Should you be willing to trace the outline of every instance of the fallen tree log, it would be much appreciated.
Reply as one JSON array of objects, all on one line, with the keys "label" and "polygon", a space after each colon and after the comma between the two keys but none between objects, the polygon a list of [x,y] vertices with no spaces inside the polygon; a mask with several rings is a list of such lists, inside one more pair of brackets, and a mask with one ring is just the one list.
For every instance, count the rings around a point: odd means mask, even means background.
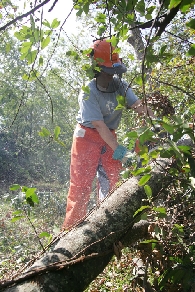
[{"label": "fallen tree log", "polygon": [[[120,255],[120,242],[125,246],[133,244],[138,240],[146,236],[147,232],[147,222],[135,223],[134,213],[143,205],[143,201],[146,197],[144,189],[138,185],[140,177],[132,177],[125,182],[111,194],[81,222],[68,232],[62,232],[56,240],[51,245],[48,251],[44,253],[40,259],[36,260],[34,264],[20,275],[18,278],[0,285],[1,291],[12,292],[37,291],[53,291],[57,292],[66,291],[80,292],[85,290],[89,285],[103,270],[109,262],[113,255],[117,253],[117,248]],[[168,159],[157,159],[153,166],[152,177],[148,183],[153,191],[154,196],[158,195],[164,184],[170,184],[171,178],[167,172],[167,168],[173,162]]]}]

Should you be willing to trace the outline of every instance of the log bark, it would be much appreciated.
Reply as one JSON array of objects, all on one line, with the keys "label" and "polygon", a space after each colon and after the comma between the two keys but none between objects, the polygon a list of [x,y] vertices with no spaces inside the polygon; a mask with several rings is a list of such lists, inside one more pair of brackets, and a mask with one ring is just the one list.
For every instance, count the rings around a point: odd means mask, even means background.
[{"label": "log bark", "polygon": [[[57,292],[66,291],[80,292],[85,290],[89,285],[104,269],[114,254],[113,244],[120,242],[125,246],[130,245],[143,237],[147,234],[147,222],[135,223],[134,213],[144,204],[145,195],[144,188],[138,185],[140,177],[132,177],[125,182],[111,194],[80,223],[68,232],[64,232],[60,233],[58,238],[53,242],[48,251],[43,254],[39,259],[18,278],[14,284],[10,282],[8,287],[3,286],[3,282],[0,286],[1,291],[12,292],[22,292],[26,291],[31,292],[45,291],[48,292],[53,291]],[[169,184],[171,178],[166,174],[166,170],[171,161],[168,159],[156,159],[152,173],[152,177],[148,183],[153,191],[153,195],[157,195],[161,189],[163,184]]]}]

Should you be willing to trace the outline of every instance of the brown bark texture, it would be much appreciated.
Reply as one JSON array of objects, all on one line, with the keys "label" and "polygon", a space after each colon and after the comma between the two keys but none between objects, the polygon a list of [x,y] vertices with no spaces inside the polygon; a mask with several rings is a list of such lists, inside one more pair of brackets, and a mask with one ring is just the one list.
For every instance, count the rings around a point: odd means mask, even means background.
[{"label": "brown bark texture", "polygon": [[[17,278],[15,283],[10,282],[8,287],[0,285],[0,291],[13,292],[44,292],[60,292],[64,291],[73,292],[80,292],[85,290],[89,285],[103,270],[107,265],[114,254],[114,243],[115,245],[115,254],[118,246],[118,242],[121,242],[123,246],[129,246],[138,240],[145,237],[147,233],[147,222],[142,221],[137,223],[134,217],[134,213],[143,205],[148,204],[142,200],[146,198],[144,188],[138,185],[140,177],[132,177],[126,181],[116,189],[80,223],[68,232],[62,232],[54,241],[46,252],[38,259]],[[153,191],[153,195],[157,197],[163,186],[169,183],[171,178],[166,174],[166,170],[171,161],[168,159],[157,159],[153,165],[152,177],[148,183]]]}]

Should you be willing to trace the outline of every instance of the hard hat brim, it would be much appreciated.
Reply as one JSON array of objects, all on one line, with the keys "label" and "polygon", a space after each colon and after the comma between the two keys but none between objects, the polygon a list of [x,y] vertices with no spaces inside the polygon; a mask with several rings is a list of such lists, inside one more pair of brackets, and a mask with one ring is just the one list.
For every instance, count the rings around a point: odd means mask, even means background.
[{"label": "hard hat brim", "polygon": [[114,67],[107,67],[102,65],[100,66],[103,72],[104,71],[105,73],[112,74],[121,74],[126,72],[127,70],[126,66],[123,64],[118,65],[120,66]]}]

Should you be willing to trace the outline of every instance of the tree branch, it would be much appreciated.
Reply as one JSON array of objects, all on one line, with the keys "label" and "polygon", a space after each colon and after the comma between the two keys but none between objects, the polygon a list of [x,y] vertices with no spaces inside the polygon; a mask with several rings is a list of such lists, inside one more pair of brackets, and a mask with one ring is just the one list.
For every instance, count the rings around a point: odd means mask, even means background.
[{"label": "tree branch", "polygon": [[6,30],[5,29],[8,27],[17,22],[17,21],[22,19],[28,16],[33,13],[41,7],[50,2],[52,0],[46,0],[44,1],[40,4],[35,7],[31,10],[26,13],[19,16],[15,18],[6,24],[4,26],[0,27],[0,31]]},{"label": "tree branch", "polygon": [[153,26],[154,28],[158,28],[157,33],[156,31],[156,36],[160,36],[165,30],[165,29],[167,26],[173,19],[176,15],[179,10],[181,3],[180,4],[170,10],[166,13],[160,16],[154,21],[154,19],[153,19],[149,21],[144,23],[138,24],[132,27],[131,30],[139,28],[141,29],[150,28]]}]

